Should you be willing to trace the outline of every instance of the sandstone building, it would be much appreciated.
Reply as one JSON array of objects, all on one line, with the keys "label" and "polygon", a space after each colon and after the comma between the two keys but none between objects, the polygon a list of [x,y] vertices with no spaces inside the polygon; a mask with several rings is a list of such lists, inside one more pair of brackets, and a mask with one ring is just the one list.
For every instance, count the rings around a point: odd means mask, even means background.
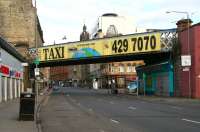
[{"label": "sandstone building", "polygon": [[[36,47],[36,43],[38,47],[43,45],[44,42],[43,37],[43,33],[40,24],[39,20],[36,14],[36,9],[33,5],[31,0],[0,0],[0,36],[5,39],[5,40],[11,44],[13,44],[20,53],[31,62],[32,60],[30,54],[28,53],[28,49],[31,48]],[[26,69],[27,74],[29,69]],[[23,77],[27,79],[29,78],[27,77]],[[26,73],[25,75],[28,76]]]},{"label": "sandstone building", "polygon": [[[0,35],[9,42],[15,45],[15,47],[16,47],[21,50],[23,48],[30,48],[35,47],[35,38],[37,38],[37,42],[38,46],[42,45],[44,41],[43,39],[43,35],[38,18],[35,14],[36,13],[36,9],[32,4],[32,0],[1,0],[0,3]],[[36,34],[37,37],[35,37],[35,31],[37,31]]]}]

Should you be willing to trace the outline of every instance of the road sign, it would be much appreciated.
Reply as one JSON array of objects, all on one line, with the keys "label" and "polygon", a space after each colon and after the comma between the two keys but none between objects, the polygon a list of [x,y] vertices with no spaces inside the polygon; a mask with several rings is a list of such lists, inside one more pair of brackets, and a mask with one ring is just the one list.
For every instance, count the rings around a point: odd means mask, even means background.
[{"label": "road sign", "polygon": [[28,66],[28,63],[21,63],[23,67],[24,66]]},{"label": "road sign", "polygon": [[183,71],[190,71],[190,68],[189,67],[185,67],[184,66]]},{"label": "road sign", "polygon": [[35,76],[39,76],[40,75],[39,70],[39,68],[35,68],[34,70],[35,72]]},{"label": "road sign", "polygon": [[182,55],[181,58],[181,65],[184,66],[191,66],[191,55]]},{"label": "road sign", "polygon": [[146,74],[144,72],[143,74],[143,78],[146,78]]},{"label": "road sign", "polygon": [[39,65],[40,61],[38,57],[36,57],[34,61],[34,64]]}]

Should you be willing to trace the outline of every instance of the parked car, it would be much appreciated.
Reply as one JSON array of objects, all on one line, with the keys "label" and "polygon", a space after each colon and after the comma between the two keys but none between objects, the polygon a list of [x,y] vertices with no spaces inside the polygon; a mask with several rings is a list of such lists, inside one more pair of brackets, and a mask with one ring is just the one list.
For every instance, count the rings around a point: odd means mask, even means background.
[{"label": "parked car", "polygon": [[137,82],[138,81],[131,81],[133,82],[129,82],[127,86],[128,92],[131,93],[137,92],[137,87],[138,89]]}]

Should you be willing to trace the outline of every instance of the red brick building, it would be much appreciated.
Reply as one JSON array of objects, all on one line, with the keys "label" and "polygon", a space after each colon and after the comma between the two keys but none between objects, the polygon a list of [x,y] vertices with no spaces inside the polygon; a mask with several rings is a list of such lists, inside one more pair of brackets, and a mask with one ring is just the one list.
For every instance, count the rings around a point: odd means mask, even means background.
[{"label": "red brick building", "polygon": [[[180,92],[180,96],[198,98],[200,98],[200,23],[199,23],[190,27],[188,31],[188,29],[184,29],[178,32],[179,41],[181,46],[181,55],[191,55],[191,67],[181,67],[179,72],[180,76],[179,86]],[[190,21],[181,21],[183,22],[182,26],[185,23],[187,23]],[[177,24],[181,24],[180,20]]]},{"label": "red brick building", "polygon": [[116,86],[116,87],[119,91],[118,92],[126,89],[126,85],[130,82],[134,80],[136,80],[136,72],[135,67],[137,66],[144,65],[144,61],[140,60],[142,61],[131,61],[117,62],[107,63],[103,65],[102,64],[101,71],[101,77],[102,81],[101,82],[103,87],[109,87],[109,80],[115,80]]},{"label": "red brick building", "polygon": [[51,67],[50,70],[50,79],[56,81],[63,81],[68,79],[68,67],[66,66],[58,66],[56,67]]}]

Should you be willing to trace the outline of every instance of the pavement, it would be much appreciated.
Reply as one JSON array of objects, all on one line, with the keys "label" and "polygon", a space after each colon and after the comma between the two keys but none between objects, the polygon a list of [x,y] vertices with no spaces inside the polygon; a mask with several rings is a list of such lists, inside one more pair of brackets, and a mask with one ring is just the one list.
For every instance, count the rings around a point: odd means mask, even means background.
[{"label": "pavement", "polygon": [[107,90],[96,90],[76,88],[61,88],[58,90],[53,92],[46,100],[42,107],[40,115],[42,128],[43,132],[109,132],[176,132],[200,132],[200,101],[191,99],[171,98],[167,98],[142,96],[138,97],[130,95],[114,95],[108,94]]},{"label": "pavement", "polygon": [[[18,98],[19,99],[9,100],[10,101],[0,103],[0,132],[41,132],[40,123],[41,122],[32,121],[20,121],[19,119],[19,115],[20,99]],[[42,103],[46,96],[51,93],[51,89],[49,92],[48,88],[47,88],[42,91],[41,92],[39,98],[39,102]],[[40,119],[36,120],[38,121]]]},{"label": "pavement", "polygon": [[37,132],[37,129],[34,121],[19,121],[19,99],[15,99],[15,100],[8,101],[6,102],[0,103],[0,132]]}]

